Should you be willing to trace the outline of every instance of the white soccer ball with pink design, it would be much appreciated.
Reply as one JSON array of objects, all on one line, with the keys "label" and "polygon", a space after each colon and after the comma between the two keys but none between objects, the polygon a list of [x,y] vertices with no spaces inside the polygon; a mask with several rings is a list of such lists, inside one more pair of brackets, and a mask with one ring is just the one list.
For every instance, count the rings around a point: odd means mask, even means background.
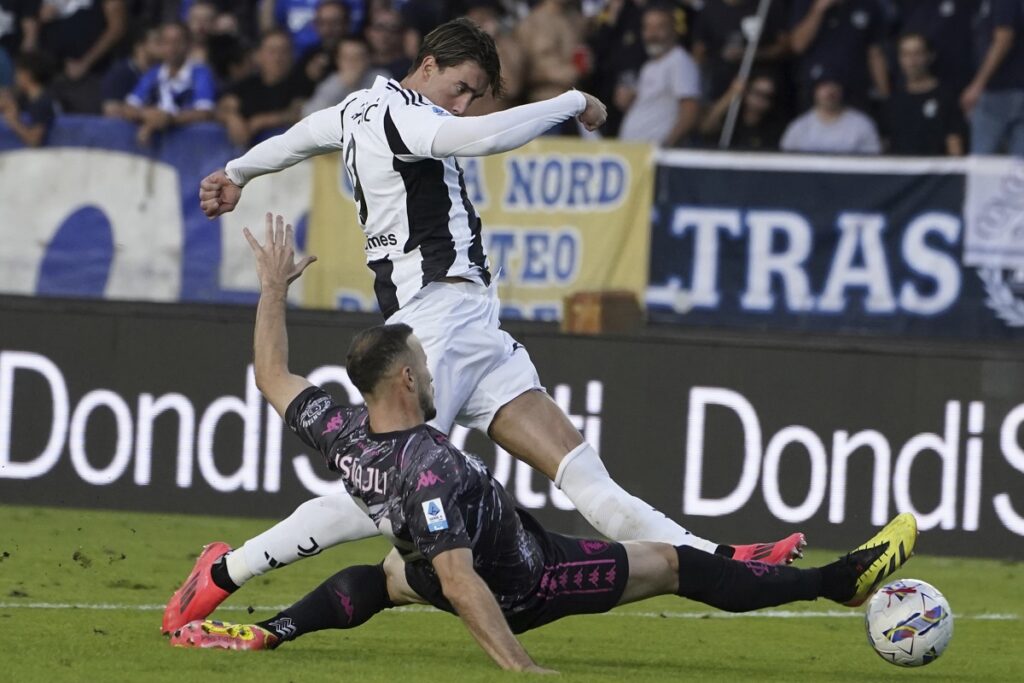
[{"label": "white soccer ball with pink design", "polygon": [[953,615],[946,599],[935,587],[923,581],[912,579],[902,579],[888,584],[879,590],[868,603],[865,617],[868,640],[876,652],[886,661],[900,666],[911,667],[926,665],[938,658],[948,646],[953,634]]}]

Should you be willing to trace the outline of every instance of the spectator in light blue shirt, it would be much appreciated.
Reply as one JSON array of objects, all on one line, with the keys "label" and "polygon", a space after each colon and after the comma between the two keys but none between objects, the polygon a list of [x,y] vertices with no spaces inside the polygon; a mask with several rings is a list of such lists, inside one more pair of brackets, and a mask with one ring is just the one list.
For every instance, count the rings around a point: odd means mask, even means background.
[{"label": "spectator in light blue shirt", "polygon": [[159,45],[162,62],[145,73],[126,100],[128,119],[139,123],[138,139],[141,145],[148,144],[154,132],[181,125],[212,119],[216,95],[215,78],[207,66],[187,60],[190,47],[189,33],[186,26],[177,22],[161,25]]}]

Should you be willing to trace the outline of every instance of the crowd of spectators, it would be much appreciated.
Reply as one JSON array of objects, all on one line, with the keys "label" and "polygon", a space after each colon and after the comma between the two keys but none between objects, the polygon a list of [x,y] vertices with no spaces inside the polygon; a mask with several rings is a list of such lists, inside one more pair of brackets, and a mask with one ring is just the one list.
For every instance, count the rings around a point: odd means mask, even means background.
[{"label": "crowd of spectators", "polygon": [[[601,135],[674,147],[726,147],[743,150],[919,155],[1024,154],[1024,0],[770,0],[623,0],[0,0],[0,117],[27,145],[42,145],[57,112],[99,114],[138,123],[138,143],[148,146],[162,130],[198,121],[218,120],[236,145],[245,147],[385,76],[401,80],[409,70],[424,34],[452,17],[467,15],[495,37],[503,69],[507,96],[481,98],[467,114],[474,115],[549,97],[573,87],[589,90],[609,104],[609,121]],[[581,135],[572,121],[553,132]]]}]

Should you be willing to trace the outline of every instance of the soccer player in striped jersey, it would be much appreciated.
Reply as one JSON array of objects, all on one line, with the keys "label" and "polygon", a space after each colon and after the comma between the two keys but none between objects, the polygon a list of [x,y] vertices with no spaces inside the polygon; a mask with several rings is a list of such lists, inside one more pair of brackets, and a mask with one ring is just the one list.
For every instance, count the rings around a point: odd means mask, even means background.
[{"label": "soccer player in striped jersey", "polygon": [[[499,301],[481,237],[482,224],[468,196],[457,156],[483,156],[513,150],[573,116],[590,131],[605,123],[606,107],[593,96],[576,91],[480,117],[462,117],[473,101],[489,91],[501,95],[500,65],[493,39],[468,20],[457,18],[427,35],[411,72],[400,82],[380,77],[370,89],[355,92],[338,105],[314,113],[285,132],[258,145],[201,181],[200,206],[211,219],[235,208],[248,181],[326,152],[341,151],[352,184],[359,222],[367,239],[367,257],[379,306],[388,324],[409,324],[424,347],[434,381],[437,413],[430,425],[447,434],[455,423],[481,430],[505,450],[551,479],[597,531],[614,540],[657,540],[741,560],[754,559],[774,564],[788,563],[800,556],[806,540],[798,532],[778,542],[737,546],[723,545],[694,535],[615,483],[596,452],[544,390],[526,349],[498,326]],[[255,576],[337,544],[378,534],[376,527],[346,493],[304,502],[291,516],[233,551],[223,542],[207,546],[187,580],[169,602],[162,621],[165,633],[210,613],[233,590]]]}]

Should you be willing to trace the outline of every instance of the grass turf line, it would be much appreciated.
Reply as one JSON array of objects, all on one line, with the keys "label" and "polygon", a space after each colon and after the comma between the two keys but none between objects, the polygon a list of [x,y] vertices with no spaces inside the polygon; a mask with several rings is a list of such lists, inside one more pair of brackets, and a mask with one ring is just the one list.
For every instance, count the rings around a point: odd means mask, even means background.
[{"label": "grass turf line", "polygon": [[[562,671],[562,679],[572,681],[656,681],[698,677],[702,681],[755,680],[859,681],[880,676],[924,676],[937,681],[1017,681],[1024,664],[1018,641],[1024,628],[1021,621],[960,620],[951,647],[938,662],[919,670],[900,670],[879,660],[867,646],[860,619],[822,616],[812,619],[703,618],[651,619],[651,613],[709,612],[705,606],[680,599],[660,598],[623,607],[618,618],[591,616],[570,618],[525,635],[522,640],[537,662]],[[0,681],[152,681],[355,680],[365,683],[396,680],[485,681],[514,676],[497,671],[454,616],[417,611],[383,613],[358,629],[313,634],[272,653],[198,652],[172,649],[159,633],[160,611],[135,610],[31,609],[0,607],[0,640],[4,648]],[[222,539],[236,544],[267,527],[269,520],[0,506],[0,604],[40,603],[162,605],[187,572],[203,542]],[[1024,616],[1024,563],[929,557],[925,531],[917,555],[900,575],[929,580],[947,595],[955,615],[1006,614]],[[237,611],[242,606],[291,604],[340,567],[379,561],[389,546],[379,539],[342,546],[258,579],[229,600],[223,619],[250,622],[270,613]],[[838,606],[822,601],[786,606],[796,612],[821,612]],[[835,553],[814,551],[801,563],[807,566],[828,561]]]}]

